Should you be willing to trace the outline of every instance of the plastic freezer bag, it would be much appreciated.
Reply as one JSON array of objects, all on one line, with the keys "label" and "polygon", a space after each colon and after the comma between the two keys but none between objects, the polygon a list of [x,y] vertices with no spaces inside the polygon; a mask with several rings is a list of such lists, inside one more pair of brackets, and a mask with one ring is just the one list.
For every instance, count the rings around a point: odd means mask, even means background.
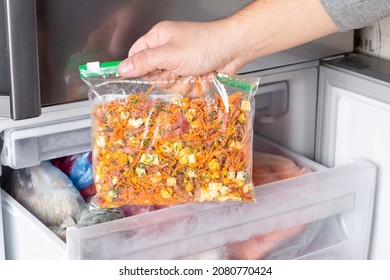
[{"label": "plastic freezer bag", "polygon": [[84,199],[89,200],[89,198],[96,194],[96,191],[92,171],[92,159],[91,152],[86,152],[78,154],[67,156],[51,160],[52,164],[58,168],[66,174],[70,179],[73,183],[73,185],[77,188]]},{"label": "plastic freezer bag", "polygon": [[36,166],[19,169],[13,171],[7,183],[10,195],[13,197],[33,214],[43,223],[47,226],[57,226],[68,216],[86,204],[84,200],[65,173],[56,167],[49,161],[43,161],[40,165]]},{"label": "plastic freezer bag", "polygon": [[164,77],[159,73],[136,79],[124,79],[117,74],[117,66],[120,62],[98,63],[94,62],[79,67],[81,77],[90,87],[89,97],[92,105],[92,127],[94,176],[98,202],[101,207],[116,207],[124,205],[165,205],[209,201],[221,202],[226,201],[254,201],[252,177],[252,152],[254,97],[258,84],[258,78],[231,77],[221,74],[212,74],[200,77],[178,77],[171,75]]}]

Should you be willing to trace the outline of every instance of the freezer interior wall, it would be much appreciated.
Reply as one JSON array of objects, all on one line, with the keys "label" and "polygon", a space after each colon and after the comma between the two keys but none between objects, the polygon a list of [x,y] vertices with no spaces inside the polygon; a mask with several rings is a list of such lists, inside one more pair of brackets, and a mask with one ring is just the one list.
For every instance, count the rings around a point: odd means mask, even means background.
[{"label": "freezer interior wall", "polygon": [[[260,76],[260,86],[270,84],[277,82],[285,82],[287,85],[287,109],[279,114],[279,110],[274,114],[266,110],[257,109],[254,127],[254,131],[258,134],[267,138],[281,145],[310,159],[314,159],[315,147],[316,116],[317,100],[317,89],[318,71],[319,61],[312,61],[314,62],[300,64],[281,68],[268,70],[252,74]],[[264,106],[268,106],[272,109],[279,104],[274,104],[279,96],[276,94],[270,97],[269,102]],[[262,106],[263,100],[261,96],[257,96],[256,101],[256,107]]]}]

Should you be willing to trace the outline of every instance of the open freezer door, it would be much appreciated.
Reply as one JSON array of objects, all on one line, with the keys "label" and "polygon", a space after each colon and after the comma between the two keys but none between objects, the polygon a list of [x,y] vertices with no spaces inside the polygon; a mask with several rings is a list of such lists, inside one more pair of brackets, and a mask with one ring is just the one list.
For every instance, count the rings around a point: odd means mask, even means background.
[{"label": "open freezer door", "polygon": [[330,167],[342,165],[356,159],[365,159],[378,167],[378,173],[371,245],[369,257],[373,259],[390,259],[390,244],[387,239],[390,234],[390,221],[389,217],[390,207],[388,200],[390,196],[390,121],[390,62],[364,56],[352,54],[344,58],[326,61],[320,69],[318,127],[316,159],[321,163]]}]

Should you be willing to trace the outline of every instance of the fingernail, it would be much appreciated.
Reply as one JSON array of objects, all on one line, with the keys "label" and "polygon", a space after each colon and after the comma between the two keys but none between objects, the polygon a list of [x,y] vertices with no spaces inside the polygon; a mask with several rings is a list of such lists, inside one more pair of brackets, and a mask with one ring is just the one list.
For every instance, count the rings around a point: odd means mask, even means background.
[{"label": "fingernail", "polygon": [[118,66],[118,71],[122,74],[129,74],[134,70],[134,66],[131,60],[123,60]]}]

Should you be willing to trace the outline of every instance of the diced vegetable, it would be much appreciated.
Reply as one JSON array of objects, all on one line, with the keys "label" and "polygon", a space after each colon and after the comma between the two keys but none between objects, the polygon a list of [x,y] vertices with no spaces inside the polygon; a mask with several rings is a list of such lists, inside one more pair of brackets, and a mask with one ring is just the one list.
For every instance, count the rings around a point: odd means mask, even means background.
[{"label": "diced vegetable", "polygon": [[228,100],[223,100],[217,93],[213,96],[192,98],[177,96],[166,100],[148,96],[152,89],[145,93],[136,93],[126,96],[122,99],[110,101],[93,107],[93,136],[95,140],[93,149],[95,180],[101,207],[118,207],[125,204],[140,205],[164,205],[203,201],[253,201],[251,175],[252,129],[251,104],[243,92],[236,92],[228,96]]}]

